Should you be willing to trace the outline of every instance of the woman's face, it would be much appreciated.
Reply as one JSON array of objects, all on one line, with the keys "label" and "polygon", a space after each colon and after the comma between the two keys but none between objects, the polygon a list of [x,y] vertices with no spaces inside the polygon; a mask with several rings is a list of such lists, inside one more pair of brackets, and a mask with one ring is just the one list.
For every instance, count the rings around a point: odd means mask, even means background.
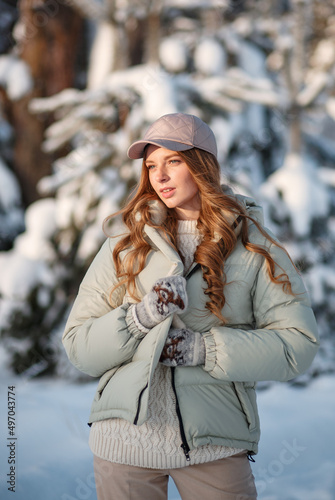
[{"label": "woman's face", "polygon": [[186,164],[177,152],[152,145],[149,145],[147,151],[145,163],[148,170],[149,178],[152,187],[159,197],[168,208],[174,208],[179,219],[198,219],[200,210],[200,200],[198,188]]}]

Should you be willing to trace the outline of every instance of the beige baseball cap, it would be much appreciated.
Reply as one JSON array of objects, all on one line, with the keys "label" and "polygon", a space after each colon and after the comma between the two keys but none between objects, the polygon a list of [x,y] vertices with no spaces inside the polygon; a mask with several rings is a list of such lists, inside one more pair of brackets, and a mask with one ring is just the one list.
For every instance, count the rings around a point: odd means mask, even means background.
[{"label": "beige baseball cap", "polygon": [[217,156],[217,146],[214,134],[208,125],[196,116],[183,113],[173,113],[162,116],[153,123],[146,132],[142,140],[134,142],[129,148],[127,153],[129,158],[134,159],[142,158],[144,154],[144,150],[147,145],[151,144],[174,151],[184,151],[194,148],[198,148],[204,150]]}]

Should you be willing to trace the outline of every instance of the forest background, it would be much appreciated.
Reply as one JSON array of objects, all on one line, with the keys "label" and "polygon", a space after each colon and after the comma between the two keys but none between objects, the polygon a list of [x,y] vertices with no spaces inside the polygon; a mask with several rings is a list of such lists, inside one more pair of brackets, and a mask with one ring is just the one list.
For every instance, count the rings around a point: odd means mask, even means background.
[{"label": "forest background", "polygon": [[320,351],[308,374],[294,382],[303,383],[310,378],[334,370],[335,284],[334,252],[335,232],[335,3],[318,0],[238,0],[234,1],[148,0],[135,1],[119,0],[0,0],[0,317],[1,345],[8,355],[7,363],[15,373],[33,377],[48,374],[81,378],[69,365],[61,345],[61,336],[66,318],[83,275],[105,238],[101,229],[103,219],[119,208],[138,179],[141,161],[130,162],[126,155],[127,146],[139,137],[152,121],[163,114],[178,111],[196,114],[209,123],[217,137],[223,182],[229,183],[238,192],[252,196],[263,205],[266,224],[284,243],[304,277],[319,324],[322,343]]},{"label": "forest background", "polygon": [[[16,390],[18,443],[17,500],[44,498],[51,500],[96,499],[86,423],[96,383],[72,368],[60,343],[64,325],[82,277],[105,238],[101,228],[104,217],[118,210],[138,180],[141,161],[130,161],[125,154],[130,143],[140,137],[151,122],[163,114],[178,111],[192,113],[207,121],[217,135],[222,182],[230,184],[235,191],[253,197],[263,206],[266,224],[287,247],[306,283],[319,326],[321,341],[320,351],[307,373],[286,384],[260,384],[258,395],[262,424],[261,452],[253,468],[261,500],[333,500],[335,493],[334,433],[335,289],[335,1],[309,0],[0,0],[0,418],[5,423],[7,386]],[[0,438],[0,494],[8,494],[7,485],[8,460],[5,427]],[[295,453],[289,465],[281,460],[289,449]],[[169,498],[179,499],[177,491],[172,484]]]}]

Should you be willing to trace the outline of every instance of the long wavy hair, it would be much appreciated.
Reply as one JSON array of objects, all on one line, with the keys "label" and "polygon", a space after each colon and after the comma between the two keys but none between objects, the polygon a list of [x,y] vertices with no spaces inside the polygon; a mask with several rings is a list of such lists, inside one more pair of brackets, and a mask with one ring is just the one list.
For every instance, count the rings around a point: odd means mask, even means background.
[{"label": "long wavy hair", "polygon": [[[199,149],[194,148],[189,150],[177,153],[187,165],[192,176],[198,187],[201,205],[197,226],[202,236],[202,240],[195,252],[194,261],[200,264],[207,286],[205,293],[208,297],[205,308],[225,323],[222,311],[225,301],[224,289],[228,285],[224,269],[224,263],[234,249],[239,236],[247,251],[259,254],[265,259],[270,280],[282,286],[286,293],[292,294],[291,284],[285,271],[279,267],[279,274],[274,274],[278,266],[266,248],[249,241],[249,226],[251,221],[266,239],[271,243],[282,248],[246,210],[244,206],[234,197],[225,193],[220,184],[220,167],[214,155]],[[119,282],[112,290],[110,298],[118,287],[125,286],[131,296],[136,300],[140,300],[136,291],[135,278],[145,267],[147,257],[152,248],[145,236],[144,229],[145,224],[160,230],[163,237],[177,250],[176,236],[177,232],[177,218],[174,209],[165,208],[165,220],[157,220],[151,216],[152,200],[158,200],[162,204],[150,183],[144,156],[141,176],[137,186],[123,209],[107,218],[105,222],[115,215],[122,215],[123,222],[129,230],[115,245],[113,256],[116,272]]]}]

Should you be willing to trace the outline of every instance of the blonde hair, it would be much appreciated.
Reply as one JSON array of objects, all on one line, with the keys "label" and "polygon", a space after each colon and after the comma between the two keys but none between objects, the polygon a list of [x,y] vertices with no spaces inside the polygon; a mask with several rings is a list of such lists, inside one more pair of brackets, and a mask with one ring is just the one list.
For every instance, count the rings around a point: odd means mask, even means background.
[{"label": "blonde hair", "polygon": [[[248,215],[244,206],[234,197],[224,193],[220,184],[220,167],[214,155],[194,147],[193,149],[177,153],[186,163],[192,176],[198,187],[201,203],[200,214],[196,225],[202,235],[202,241],[197,248],[194,257],[195,262],[200,264],[207,287],[205,293],[209,299],[206,303],[206,309],[212,313],[225,323],[225,319],[221,312],[225,302],[224,289],[227,285],[224,269],[224,262],[234,250],[237,240],[236,227],[238,227],[242,243],[247,250],[259,254],[265,259],[269,276],[272,282],[280,284],[286,292],[292,294],[291,284],[287,275],[283,269],[281,274],[275,275],[276,263],[265,247],[251,243],[249,239],[249,221],[256,225],[261,234],[270,242],[282,248],[263,228],[258,222]],[[145,224],[159,229],[163,237],[176,249],[177,219],[174,209],[165,208],[166,216],[163,221],[158,221],[151,217],[151,201],[160,199],[151,186],[144,156],[141,176],[137,188],[123,209],[114,215],[121,214],[124,223],[130,231],[116,243],[113,253],[113,257],[116,271],[119,282],[113,289],[111,294],[120,286],[125,285],[131,296],[136,300],[140,300],[136,293],[135,278],[144,269],[147,257],[152,248],[145,238],[143,229]],[[120,253],[127,249],[126,255]]]}]

